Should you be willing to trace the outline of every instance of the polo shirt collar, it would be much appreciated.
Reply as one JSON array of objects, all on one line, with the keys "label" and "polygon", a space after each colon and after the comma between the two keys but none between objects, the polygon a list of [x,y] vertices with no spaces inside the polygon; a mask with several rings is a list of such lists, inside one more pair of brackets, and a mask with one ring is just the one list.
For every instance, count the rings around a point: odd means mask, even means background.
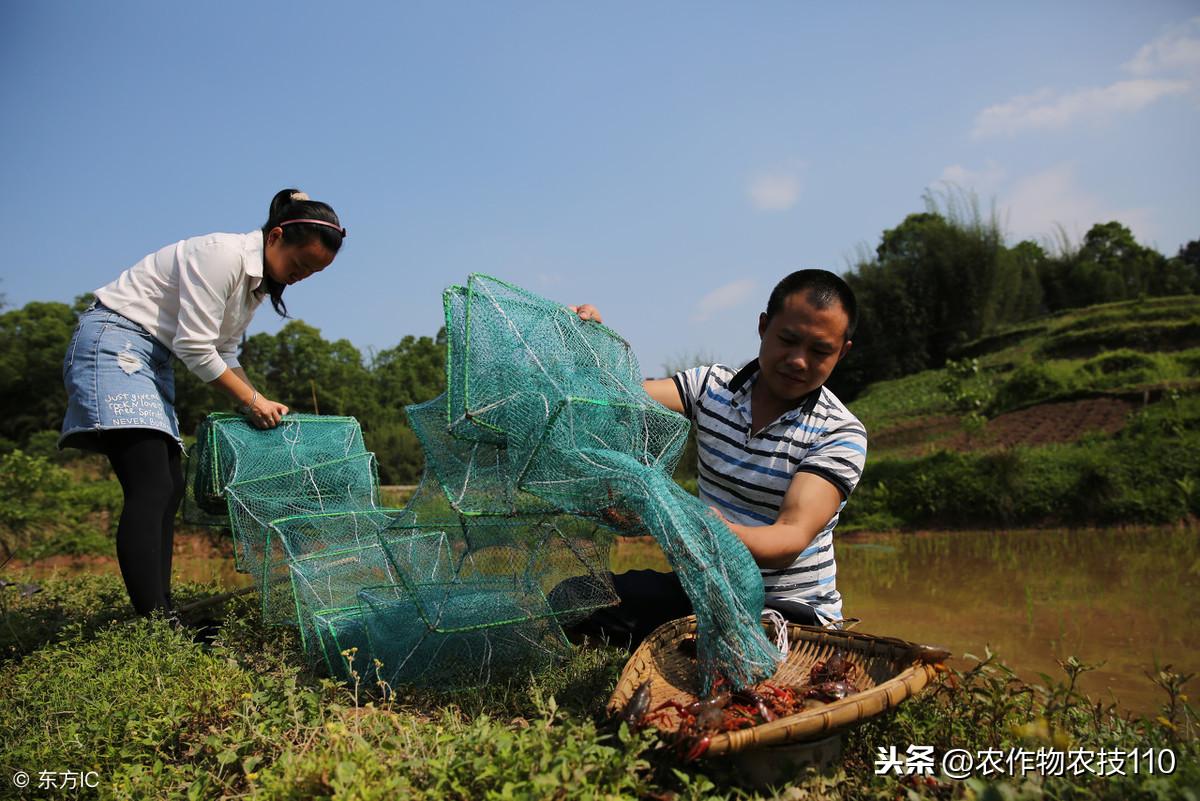
[{"label": "polo shirt collar", "polygon": [[250,290],[257,290],[263,282],[264,266],[264,241],[262,231],[258,230],[246,235],[246,241],[243,253],[243,267],[249,280]]},{"label": "polo shirt collar", "polygon": [[[760,373],[759,361],[756,357],[738,371],[729,382],[728,386],[735,404],[739,406],[744,404],[748,412],[749,407],[749,398],[751,390]],[[823,384],[811,392],[795,407],[784,413],[779,419],[790,422],[794,421],[812,414],[821,395]]]}]

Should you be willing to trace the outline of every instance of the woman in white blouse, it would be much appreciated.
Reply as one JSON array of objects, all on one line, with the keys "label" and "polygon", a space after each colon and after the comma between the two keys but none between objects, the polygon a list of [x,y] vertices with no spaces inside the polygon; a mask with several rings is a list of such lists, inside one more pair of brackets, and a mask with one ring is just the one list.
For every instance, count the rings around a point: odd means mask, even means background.
[{"label": "woman in white blouse", "polygon": [[265,226],[249,234],[212,234],[180,241],[145,257],[95,293],[97,301],[82,315],[64,360],[63,372],[69,403],[58,446],[95,450],[108,456],[125,495],[117,534],[118,561],[133,606],[140,614],[173,613],[170,588],[174,517],[185,490],[181,464],[182,443],[174,408],[174,381],[170,358],[174,354],[197,376],[231,396],[250,423],[260,428],[274,428],[289,408],[258,393],[235,358],[239,342],[259,304],[268,296],[276,312],[285,317],[284,288],[324,269],[333,261],[347,233],[332,208],[295,189],[284,189],[273,197]]}]

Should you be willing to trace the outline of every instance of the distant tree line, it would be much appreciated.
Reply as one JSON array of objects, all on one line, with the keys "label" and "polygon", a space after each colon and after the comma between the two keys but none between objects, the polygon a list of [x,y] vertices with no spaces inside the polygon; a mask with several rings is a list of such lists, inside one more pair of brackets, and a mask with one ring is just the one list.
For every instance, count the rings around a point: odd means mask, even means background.
[{"label": "distant tree line", "polygon": [[[1076,248],[1062,238],[1054,254],[1031,240],[1008,247],[995,219],[984,220],[971,203],[950,203],[945,210],[930,202],[926,212],[909,215],[898,227],[884,231],[875,252],[864,255],[845,276],[860,298],[861,320],[852,353],[838,369],[830,385],[845,399],[852,399],[868,384],[943,365],[961,346],[993,331],[1050,312],[1102,302],[1200,292],[1200,241],[1191,241],[1170,259],[1137,242],[1127,227],[1117,222],[1096,224]],[[246,340],[240,360],[259,389],[297,411],[355,416],[362,424],[367,446],[377,454],[384,483],[411,483],[420,477],[424,456],[402,410],[405,405],[434,397],[445,388],[445,336],[407,336],[394,347],[365,355],[346,339],[329,342],[316,327],[292,319],[276,334],[257,334]],[[91,298],[83,295],[72,304],[34,301],[0,314],[0,453],[17,447],[50,454],[67,402],[60,367],[77,319]],[[176,406],[183,432],[189,436],[209,411],[230,409],[231,403],[176,362]]]},{"label": "distant tree line", "polygon": [[963,345],[995,331],[1047,313],[1099,303],[1200,292],[1200,240],[1190,242],[1169,258],[1137,242],[1127,227],[1115,221],[1094,225],[1076,247],[1060,232],[1056,253],[1029,239],[1008,247],[996,218],[983,218],[975,204],[955,197],[941,209],[933,198],[927,198],[927,211],[909,215],[898,227],[884,231],[874,253],[864,254],[844,277],[855,291],[860,305],[860,323],[851,353],[834,374],[829,386],[844,400],[852,400],[869,384],[943,366]]},{"label": "distant tree line", "polygon": [[[316,328],[300,320],[291,320],[276,334],[257,334],[246,339],[240,359],[250,378],[265,394],[297,411],[354,416],[362,423],[366,445],[379,457],[381,478],[386,483],[408,483],[418,480],[424,462],[419,442],[407,423],[403,406],[437,396],[445,387],[444,333],[435,338],[407,336],[393,347],[365,356],[345,338],[330,343]],[[72,305],[55,302],[33,302],[0,315],[0,453],[18,447],[50,456],[67,405],[60,366],[79,314],[90,302],[90,296],[82,296]],[[212,410],[229,410],[233,405],[226,396],[204,384],[176,360],[175,365],[176,409],[184,435],[193,435],[199,422]]]}]

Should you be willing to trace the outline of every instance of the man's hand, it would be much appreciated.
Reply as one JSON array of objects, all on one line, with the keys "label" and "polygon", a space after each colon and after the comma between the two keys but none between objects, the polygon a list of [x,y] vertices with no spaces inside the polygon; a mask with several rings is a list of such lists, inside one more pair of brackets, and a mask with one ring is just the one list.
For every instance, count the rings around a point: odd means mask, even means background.
[{"label": "man's hand", "polygon": [[600,311],[590,304],[583,304],[581,305],[568,305],[567,308],[578,315],[582,321],[593,321],[599,323],[603,322]]}]

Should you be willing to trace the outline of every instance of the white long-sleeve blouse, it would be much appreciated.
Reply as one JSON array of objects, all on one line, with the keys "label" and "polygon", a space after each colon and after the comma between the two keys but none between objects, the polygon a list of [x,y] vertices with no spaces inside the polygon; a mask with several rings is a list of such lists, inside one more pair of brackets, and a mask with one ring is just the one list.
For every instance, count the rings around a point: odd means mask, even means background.
[{"label": "white long-sleeve blouse", "polygon": [[216,233],[183,240],[146,256],[107,285],[96,290],[95,295],[106,307],[143,326],[153,337],[165,345],[200,379],[210,383],[228,368],[238,367],[237,350],[241,339],[264,295],[257,292],[263,280],[263,236],[260,230],[245,234]]}]

